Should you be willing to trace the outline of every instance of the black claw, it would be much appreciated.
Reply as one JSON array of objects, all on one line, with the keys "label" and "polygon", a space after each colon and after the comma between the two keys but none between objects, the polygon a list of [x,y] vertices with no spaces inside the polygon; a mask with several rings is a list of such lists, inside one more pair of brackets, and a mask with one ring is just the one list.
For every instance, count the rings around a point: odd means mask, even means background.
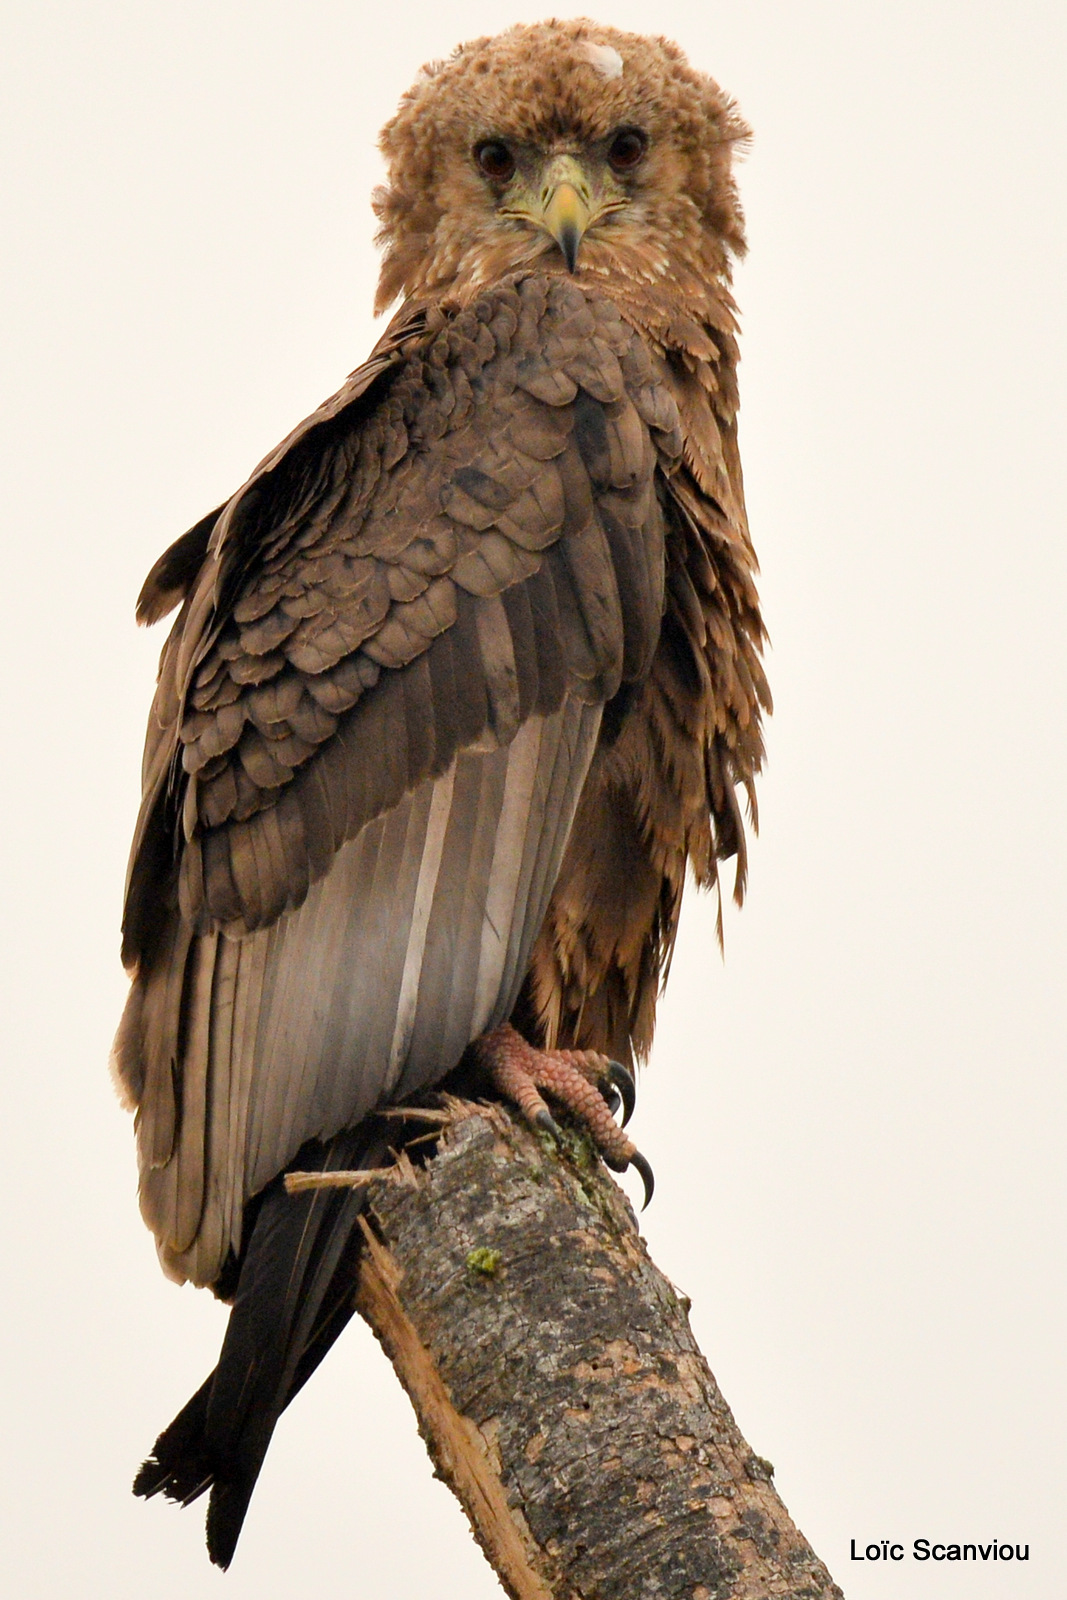
[{"label": "black claw", "polygon": [[613,1118],[622,1106],[621,1096],[615,1088],[609,1084],[602,1084],[597,1087]]},{"label": "black claw", "polygon": [[534,1119],[537,1126],[558,1141],[562,1138],[561,1129],[555,1120],[545,1108],[537,1112]]},{"label": "black claw", "polygon": [[655,1183],[653,1171],[649,1163],[638,1151],[630,1159],[630,1164],[636,1168],[642,1178],[644,1189],[644,1196],[642,1211],[647,1208],[653,1196]]},{"label": "black claw", "polygon": [[608,1077],[612,1085],[618,1090],[623,1107],[622,1127],[626,1126],[634,1111],[636,1102],[636,1091],[634,1079],[628,1070],[620,1063],[611,1060],[608,1067]]}]

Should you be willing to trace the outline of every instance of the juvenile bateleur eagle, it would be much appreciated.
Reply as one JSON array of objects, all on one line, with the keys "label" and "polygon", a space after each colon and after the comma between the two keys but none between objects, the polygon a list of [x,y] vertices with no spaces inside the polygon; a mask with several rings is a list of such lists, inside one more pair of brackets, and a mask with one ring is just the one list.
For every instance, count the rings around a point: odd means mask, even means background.
[{"label": "juvenile bateleur eagle", "polygon": [[651,1042],[657,994],[674,940],[686,870],[712,886],[720,859],[737,856],[736,898],[745,884],[740,802],[761,764],[762,635],[736,440],[736,322],[728,283],[744,234],[730,161],[746,130],[728,98],[672,44],[571,20],[513,28],[425,69],[381,137],[389,181],[374,197],[384,255],[376,309],[400,305],[370,358],[263,462],[235,495],[176,542],[149,573],[137,609],[146,624],[181,606],[163,653],[144,754],[142,803],[128,877],[122,952],[133,982],[115,1046],[115,1077],[136,1118],[141,1206],[168,1276],[210,1286],[234,1307],[217,1369],[159,1439],[134,1488],[188,1502],[209,1488],[209,1555],[227,1566],[276,1420],[349,1319],[358,1265],[358,1189],[286,1194],[285,1171],[381,1165],[396,1134],[376,1114],[467,1069],[542,1122],[559,1101],[578,1110],[611,1165],[647,1167],[608,1110]]}]

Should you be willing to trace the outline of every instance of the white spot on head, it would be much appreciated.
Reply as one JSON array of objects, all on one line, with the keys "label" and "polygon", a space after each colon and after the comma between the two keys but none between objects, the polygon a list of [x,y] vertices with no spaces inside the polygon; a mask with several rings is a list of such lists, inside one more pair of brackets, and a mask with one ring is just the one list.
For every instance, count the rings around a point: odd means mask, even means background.
[{"label": "white spot on head", "polygon": [[617,50],[610,46],[597,44],[590,42],[581,42],[577,48],[578,52],[604,79],[612,79],[620,77],[623,71],[623,59]]}]

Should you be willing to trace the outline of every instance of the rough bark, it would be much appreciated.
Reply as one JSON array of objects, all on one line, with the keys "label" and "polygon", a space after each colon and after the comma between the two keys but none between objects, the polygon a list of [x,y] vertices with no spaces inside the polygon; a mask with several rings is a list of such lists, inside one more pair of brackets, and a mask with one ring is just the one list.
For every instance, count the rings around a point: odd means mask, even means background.
[{"label": "rough bark", "polygon": [[759,1600],[769,1596],[827,1600],[842,1594],[789,1517],[771,1482],[771,1469],[744,1441],[688,1326],[687,1303],[651,1262],[626,1198],[582,1140],[568,1134],[562,1151],[497,1108],[456,1106],[431,1160],[419,1169],[402,1160],[399,1179],[373,1178],[368,1186],[365,1261],[357,1304],[391,1359],[412,1400],[436,1470],[459,1497],[481,1546],[513,1600]]}]

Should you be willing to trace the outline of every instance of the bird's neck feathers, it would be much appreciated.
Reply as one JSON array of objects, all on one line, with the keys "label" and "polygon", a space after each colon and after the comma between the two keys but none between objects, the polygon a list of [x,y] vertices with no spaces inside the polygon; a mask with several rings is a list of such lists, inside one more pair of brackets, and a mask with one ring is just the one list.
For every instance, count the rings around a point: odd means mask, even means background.
[{"label": "bird's neck feathers", "polygon": [[[679,352],[697,364],[732,365],[736,359],[736,310],[731,292],[730,258],[720,238],[700,226],[696,216],[637,218],[592,230],[583,240],[574,282],[604,295],[663,352]],[[419,306],[463,306],[491,286],[527,273],[567,275],[567,266],[557,244],[541,232],[496,224],[472,231],[457,213],[437,211],[423,231],[411,217],[386,242],[376,303],[378,313],[401,297],[402,315]]]}]

